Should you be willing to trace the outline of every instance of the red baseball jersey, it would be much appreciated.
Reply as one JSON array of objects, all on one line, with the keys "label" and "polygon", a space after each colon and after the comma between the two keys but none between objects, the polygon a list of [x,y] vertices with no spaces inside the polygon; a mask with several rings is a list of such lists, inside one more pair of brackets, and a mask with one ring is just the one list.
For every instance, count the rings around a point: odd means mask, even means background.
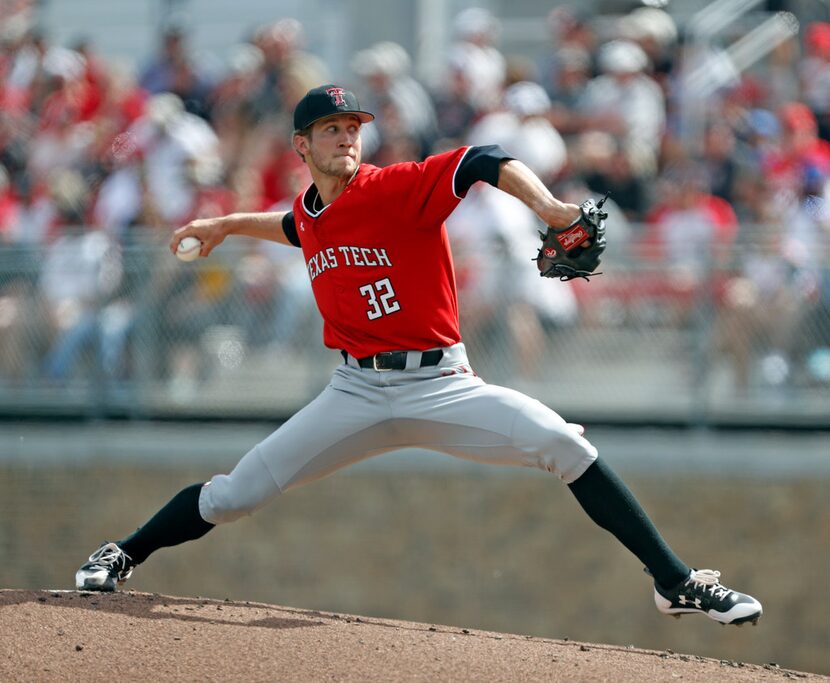
[{"label": "red baseball jersey", "polygon": [[454,193],[454,175],[469,148],[461,148],[416,162],[401,163],[382,168],[363,163],[345,190],[330,204],[317,212],[312,209],[317,190],[313,185],[295,198],[293,209],[295,227],[305,258],[316,302],[324,321],[324,344],[332,349],[343,349],[358,358],[384,351],[419,350],[451,345],[460,341],[454,268],[444,221],[462,199]]}]

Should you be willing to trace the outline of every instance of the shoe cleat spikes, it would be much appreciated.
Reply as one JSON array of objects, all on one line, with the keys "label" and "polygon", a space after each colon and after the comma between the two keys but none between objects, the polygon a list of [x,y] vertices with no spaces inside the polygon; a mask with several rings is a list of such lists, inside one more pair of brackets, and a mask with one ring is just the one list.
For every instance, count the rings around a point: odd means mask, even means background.
[{"label": "shoe cleat spikes", "polygon": [[655,582],[654,598],[657,608],[663,613],[678,618],[682,615],[696,613],[705,615],[723,625],[739,625],[749,622],[756,624],[763,612],[761,603],[751,596],[726,587],[720,583],[720,572],[707,569],[699,570],[693,569],[685,580],[670,589],[662,588]]}]

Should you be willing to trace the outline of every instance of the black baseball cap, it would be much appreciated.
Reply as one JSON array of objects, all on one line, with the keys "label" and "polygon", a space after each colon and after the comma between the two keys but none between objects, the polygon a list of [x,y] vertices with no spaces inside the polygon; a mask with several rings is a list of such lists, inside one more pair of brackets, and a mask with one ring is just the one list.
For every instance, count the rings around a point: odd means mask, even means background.
[{"label": "black baseball cap", "polygon": [[362,123],[368,123],[375,118],[373,114],[362,110],[354,93],[334,84],[326,84],[310,90],[305,95],[297,104],[294,110],[293,119],[295,130],[303,130],[318,120],[332,115],[343,114],[355,114]]}]

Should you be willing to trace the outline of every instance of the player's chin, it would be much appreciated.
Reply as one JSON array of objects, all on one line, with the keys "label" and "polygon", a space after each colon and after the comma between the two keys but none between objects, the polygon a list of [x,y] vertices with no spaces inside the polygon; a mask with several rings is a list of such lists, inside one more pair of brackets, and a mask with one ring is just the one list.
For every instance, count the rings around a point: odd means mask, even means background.
[{"label": "player's chin", "polygon": [[359,163],[356,158],[348,157],[344,157],[343,164],[347,172],[352,173],[357,169]]},{"label": "player's chin", "polygon": [[329,174],[330,175],[338,178],[347,179],[351,178],[354,174],[358,164],[352,163],[350,164],[337,164],[330,167]]}]

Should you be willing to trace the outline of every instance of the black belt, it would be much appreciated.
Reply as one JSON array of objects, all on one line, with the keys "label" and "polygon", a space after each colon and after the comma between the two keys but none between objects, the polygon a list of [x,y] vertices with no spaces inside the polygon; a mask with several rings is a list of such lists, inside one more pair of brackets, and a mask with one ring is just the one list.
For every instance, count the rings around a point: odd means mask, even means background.
[{"label": "black belt", "polygon": [[[364,358],[356,359],[360,367],[366,369],[374,369],[378,371],[401,370],[406,369],[408,351],[394,351],[392,352],[383,352]],[[438,365],[442,358],[444,353],[442,349],[437,349],[421,352],[420,367],[433,366]],[[348,355],[346,351],[340,351],[346,361]]]}]

